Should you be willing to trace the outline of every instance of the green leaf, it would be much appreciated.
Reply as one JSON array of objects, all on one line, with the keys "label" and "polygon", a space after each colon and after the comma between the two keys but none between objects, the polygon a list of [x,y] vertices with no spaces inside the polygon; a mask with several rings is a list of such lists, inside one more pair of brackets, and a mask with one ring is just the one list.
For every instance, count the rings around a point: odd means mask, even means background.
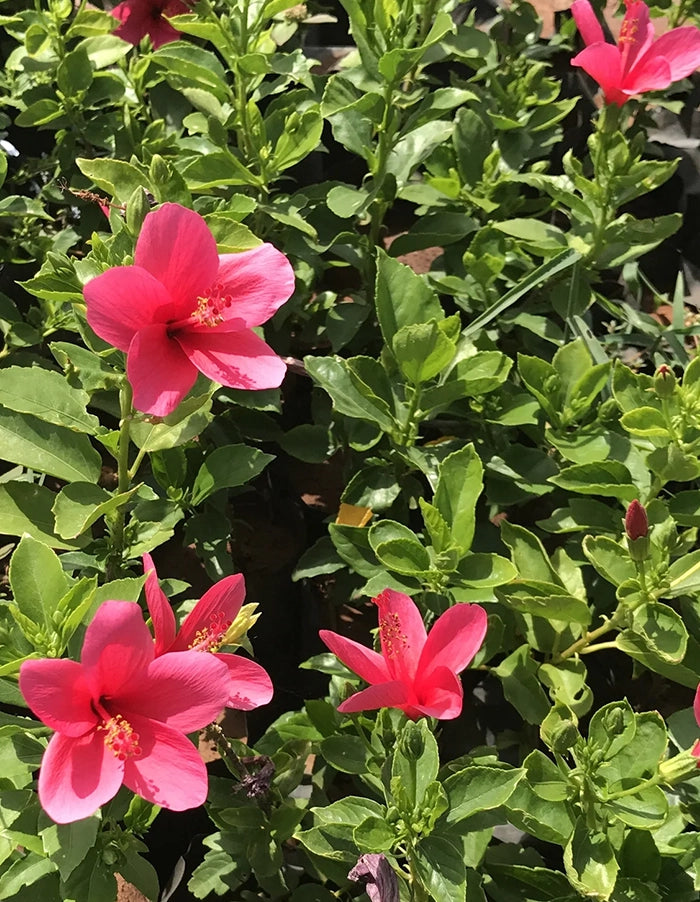
[{"label": "green leaf", "polygon": [[68,97],[73,98],[80,92],[85,91],[90,87],[93,79],[93,70],[85,47],[79,45],[74,49],[67,53],[63,58],[57,69],[56,77],[59,90]]},{"label": "green leaf", "polygon": [[9,570],[9,577],[14,599],[19,611],[35,623],[53,629],[52,615],[68,586],[68,581],[59,559],[49,547],[29,536],[24,536],[13,553]]},{"label": "green leaf", "polygon": [[662,789],[658,786],[651,786],[640,790],[640,792],[617,799],[606,800],[605,808],[611,812],[625,824],[630,827],[646,830],[654,830],[662,826],[668,815],[668,802]]},{"label": "green leaf", "polygon": [[463,184],[469,187],[474,187],[482,180],[484,163],[492,150],[494,133],[488,117],[479,115],[476,111],[467,107],[461,107],[455,117],[455,124],[452,139],[456,154],[458,168]]},{"label": "green leaf", "polygon": [[614,460],[575,465],[564,468],[557,476],[550,477],[550,481],[561,488],[570,491],[586,495],[599,495],[616,498],[622,502],[629,503],[637,497],[639,490],[634,484],[628,468],[623,464]]},{"label": "green leaf", "polygon": [[272,158],[271,165],[280,171],[295,165],[319,146],[323,127],[323,121],[318,104],[300,114],[294,113],[286,119],[284,129],[276,145]]},{"label": "green leaf", "polygon": [[428,573],[431,568],[430,556],[420,541],[403,538],[391,540],[377,544],[374,549],[379,562],[385,566],[390,571],[404,575],[418,577]]},{"label": "green leaf", "polygon": [[546,801],[561,802],[567,799],[569,792],[569,783],[555,763],[536,748],[527,757],[523,763],[527,776],[527,782],[537,796]]},{"label": "green leaf", "polygon": [[129,502],[139,487],[134,487],[130,491],[117,495],[113,495],[100,487],[91,483],[75,482],[66,486],[57,494],[52,508],[57,532],[64,539],[77,538],[101,517],[110,515]]},{"label": "green leaf", "polygon": [[78,432],[94,434],[100,426],[98,418],[85,412],[89,401],[89,395],[84,391],[71,387],[63,376],[55,372],[35,367],[14,366],[0,370],[0,395],[4,407],[20,413],[31,414],[46,422],[72,429]]},{"label": "green leaf", "polygon": [[395,421],[386,402],[375,394],[372,389],[350,371],[346,362],[340,358],[327,357],[323,358],[305,357],[304,363],[312,378],[322,386],[332,398],[335,410],[347,416],[375,423],[385,432],[391,434],[396,425]]},{"label": "green leaf", "polygon": [[593,831],[586,823],[584,817],[577,820],[574,832],[564,851],[564,862],[566,873],[572,885],[584,895],[607,901],[613,891],[619,868],[612,846],[606,835]]},{"label": "green leaf", "polygon": [[358,527],[348,526],[331,523],[329,527],[329,534],[335,548],[341,558],[357,573],[366,578],[370,578],[384,571],[379,565],[373,550],[369,542],[369,530],[365,527]]},{"label": "green leaf", "polygon": [[68,542],[58,538],[54,533],[55,523],[52,508],[56,498],[56,494],[43,486],[27,482],[9,482],[0,485],[0,520],[4,534],[18,537],[25,533],[53,548],[74,548],[85,543],[85,541]]},{"label": "green leaf", "polygon": [[700,588],[700,551],[696,550],[674,561],[669,568],[666,577],[670,583],[669,588],[664,590],[663,594],[665,598],[674,598],[686,594],[696,593]]},{"label": "green leaf", "polygon": [[219,489],[243,485],[259,475],[270,461],[274,460],[274,455],[267,454],[245,444],[235,444],[219,447],[207,456],[197,475],[193,486],[191,504],[196,506]]},{"label": "green leaf", "polygon": [[550,706],[546,696],[536,676],[538,665],[531,657],[529,646],[525,643],[509,655],[496,667],[491,671],[501,680],[506,699],[516,708],[523,719],[532,724],[540,724],[549,711]]},{"label": "green leaf", "polygon": [[361,774],[365,773],[367,769],[368,749],[359,737],[344,735],[336,735],[325,738],[321,743],[320,752],[324,759],[333,767],[342,773]]},{"label": "green leaf", "polygon": [[466,894],[466,873],[462,858],[462,844],[454,838],[434,833],[421,839],[415,847],[415,864],[418,878],[436,902],[465,902]]},{"label": "green leaf", "polygon": [[395,779],[409,802],[409,811],[420,810],[424,803],[427,789],[437,777],[440,764],[437,742],[425,719],[416,722],[410,721],[405,724],[396,741],[391,768],[392,786]]},{"label": "green leaf", "polygon": [[616,587],[628,580],[636,577],[636,570],[625,549],[617,542],[608,537],[602,536],[595,537],[586,535],[583,542],[583,550],[586,556],[600,574],[609,582]]},{"label": "green leaf", "polygon": [[86,436],[65,428],[44,422],[31,415],[13,412],[0,407],[0,458],[68,481],[80,481],[97,482],[101,469],[101,458]]},{"label": "green leaf", "polygon": [[616,636],[617,647],[654,669],[653,664],[655,658],[670,664],[680,663],[685,655],[688,638],[688,634],[682,619],[671,607],[658,603],[642,605],[634,611],[631,626]]},{"label": "green leaf", "polygon": [[2,884],[0,888],[0,900],[10,899],[16,896],[23,887],[37,884],[42,878],[56,870],[56,866],[50,859],[42,857],[31,851],[29,854],[14,861],[2,876]]},{"label": "green leaf", "polygon": [[478,498],[483,488],[483,464],[473,445],[469,445],[449,455],[441,462],[433,503],[449,526],[454,541],[464,553],[471,548],[475,527],[475,509]]},{"label": "green leaf", "polygon": [[463,556],[457,568],[457,582],[461,587],[489,588],[510,583],[517,575],[517,571],[513,564],[505,558],[491,553],[470,553]]},{"label": "green leaf", "polygon": [[123,161],[106,158],[102,158],[91,160],[83,158],[77,158],[76,163],[85,176],[90,179],[93,183],[118,201],[125,203],[137,188],[144,188],[150,191],[151,187],[148,177],[139,170],[134,164]]},{"label": "green leaf", "polygon": [[94,845],[100,823],[100,817],[92,816],[67,824],[52,824],[40,831],[40,834],[45,852],[57,866],[62,880],[67,880],[72,871],[76,868]]},{"label": "green leaf", "polygon": [[393,259],[380,249],[378,252],[375,297],[377,315],[385,344],[391,348],[396,333],[403,327],[441,321],[445,316],[435,293],[423,278],[415,273],[407,266]]},{"label": "green leaf", "polygon": [[619,422],[626,431],[633,435],[645,438],[660,438],[668,440],[672,437],[665,419],[661,411],[655,408],[646,406],[624,413]]},{"label": "green leaf", "polygon": [[471,765],[449,776],[443,784],[451,806],[445,816],[447,824],[452,826],[478,813],[496,808],[506,803],[525,774],[524,768],[495,767]]},{"label": "green leaf", "polygon": [[497,596],[505,605],[518,612],[557,621],[567,621],[587,625],[591,622],[591,613],[586,601],[568,593],[556,584],[539,582],[531,580],[514,580],[504,588],[497,590]]},{"label": "green leaf", "polygon": [[181,173],[189,189],[195,192],[206,192],[223,185],[249,185],[259,187],[259,178],[229,151],[215,151],[210,153],[183,160]]},{"label": "green leaf", "polygon": [[208,394],[188,398],[179,405],[175,411],[161,420],[154,422],[146,418],[142,420],[134,419],[131,425],[130,435],[136,446],[142,450],[150,452],[172,448],[185,443],[199,435],[212,420],[211,408],[212,400]]},{"label": "green leaf", "polygon": [[439,327],[437,321],[404,326],[393,336],[392,345],[395,356],[404,375],[414,385],[419,385],[434,378],[453,360],[456,352],[456,346]]}]

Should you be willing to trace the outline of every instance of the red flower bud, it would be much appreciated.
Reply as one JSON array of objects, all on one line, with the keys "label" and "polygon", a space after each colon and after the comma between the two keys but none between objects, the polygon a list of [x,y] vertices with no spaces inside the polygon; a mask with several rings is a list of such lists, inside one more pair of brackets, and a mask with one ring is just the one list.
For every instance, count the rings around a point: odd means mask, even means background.
[{"label": "red flower bud", "polygon": [[648,536],[649,530],[648,519],[646,509],[639,501],[635,499],[630,504],[627,510],[625,518],[625,529],[627,536],[630,540],[634,540]]}]

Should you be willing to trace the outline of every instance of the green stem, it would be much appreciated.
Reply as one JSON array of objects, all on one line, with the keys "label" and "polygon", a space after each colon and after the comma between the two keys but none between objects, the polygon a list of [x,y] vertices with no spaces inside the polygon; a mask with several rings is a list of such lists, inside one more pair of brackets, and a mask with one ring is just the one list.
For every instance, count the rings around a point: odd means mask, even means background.
[{"label": "green stem", "polygon": [[402,447],[409,447],[413,445],[415,441],[417,430],[414,422],[414,418],[419,406],[422,394],[422,389],[420,384],[412,387],[412,395],[410,400],[405,423],[400,436],[399,442]]},{"label": "green stem", "polygon": [[[129,490],[131,482],[131,476],[129,468],[129,450],[133,392],[130,384],[125,378],[120,393],[120,411],[121,415],[118,448],[117,453],[118,477],[117,494],[121,495]],[[115,579],[120,574],[123,562],[125,519],[126,515],[123,506],[113,516],[109,524],[111,547],[107,564],[107,580]]]},{"label": "green stem", "polygon": [[619,607],[610,619],[606,620],[603,625],[592,631],[586,633],[580,638],[573,643],[566,649],[554,658],[554,662],[560,662],[569,658],[585,649],[602,636],[619,626],[623,616],[623,612]]}]

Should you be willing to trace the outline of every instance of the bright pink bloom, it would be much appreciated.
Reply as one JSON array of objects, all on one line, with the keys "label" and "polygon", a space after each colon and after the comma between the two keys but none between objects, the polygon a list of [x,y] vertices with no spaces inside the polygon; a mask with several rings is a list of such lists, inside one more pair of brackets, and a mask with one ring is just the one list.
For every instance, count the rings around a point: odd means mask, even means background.
[{"label": "bright pink bloom", "polygon": [[287,369],[284,363],[251,329],[267,321],[290,296],[294,288],[294,273],[287,258],[268,243],[242,253],[218,255],[215,239],[201,215],[180,205],[168,203],[146,215],[135,249],[134,265],[111,268],[87,283],[84,289],[89,324],[99,337],[127,353],[127,374],[134,391],[133,402],[136,409],[162,417],[172,412],[192,387],[199,371],[217,383],[240,389],[266,389],[279,387]]},{"label": "bright pink bloom", "polygon": [[[694,714],[699,727],[700,725],[700,684],[696,691],[694,702]],[[698,765],[700,768],[700,740],[697,740],[690,751],[698,759]]]},{"label": "bright pink bloom", "polygon": [[428,636],[419,609],[407,595],[388,588],[373,600],[379,609],[379,631],[382,653],[378,653],[354,641],[327,630],[321,630],[319,635],[328,648],[350,669],[371,685],[367,688],[353,695],[337,708],[342,713],[390,707],[399,708],[414,720],[424,715],[441,719],[455,719],[462,710],[463,693],[458,674],[469,664],[482,644],[487,626],[487,617],[483,608],[475,604],[459,603],[450,608],[437,619]]},{"label": "bright pink bloom", "polygon": [[182,0],[125,0],[112,10],[112,15],[121,22],[114,34],[131,44],[138,45],[147,34],[156,50],[162,45],[179,39],[180,34],[167,20],[166,16],[173,16],[190,12],[190,6]]},{"label": "bright pink bloom", "polygon": [[231,575],[219,581],[206,592],[186,617],[177,631],[174,614],[167,598],[159,585],[156,571],[151,556],[147,554],[143,556],[144,570],[147,574],[145,589],[147,605],[153,622],[156,656],[188,649],[204,652],[212,652],[214,657],[226,665],[229,677],[227,707],[247,711],[268,703],[273,696],[273,685],[267,672],[255,662],[234,654],[217,652],[225,635],[240,610],[245,596],[245,583],[242,574]]},{"label": "bright pink bloom", "polygon": [[700,30],[693,26],[675,28],[655,40],[648,7],[640,0],[628,3],[617,44],[606,43],[601,25],[597,19],[589,0],[575,0],[571,9],[579,31],[586,45],[585,49],[571,60],[572,65],[582,67],[603,89],[606,103],[622,106],[631,96],[668,87],[671,83],[688,76],[700,65]]},{"label": "bright pink bloom", "polygon": [[116,794],[122,784],[152,803],[178,811],[202,805],[207,795],[207,772],[201,757],[186,735],[211,723],[224,708],[228,692],[227,670],[215,658],[188,651],[155,658],[153,642],[138,605],[132,602],[106,601],[99,607],[85,634],[80,663],[66,659],[28,660],[21,665],[19,687],[30,709],[55,732],[43,757],[38,784],[40,802],[50,818],[62,824],[88,817]]}]

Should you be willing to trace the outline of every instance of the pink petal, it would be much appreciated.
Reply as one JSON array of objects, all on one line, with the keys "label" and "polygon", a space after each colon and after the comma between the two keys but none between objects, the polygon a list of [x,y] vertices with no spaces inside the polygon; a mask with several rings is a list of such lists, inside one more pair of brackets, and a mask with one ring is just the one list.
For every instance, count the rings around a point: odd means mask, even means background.
[{"label": "pink petal", "polygon": [[[700,740],[697,740],[691,749],[691,754],[697,758],[700,759]],[[700,768],[700,762],[699,760],[698,765]]]},{"label": "pink petal", "polygon": [[431,671],[438,667],[445,667],[455,674],[461,672],[469,663],[482,645],[487,627],[487,616],[485,610],[477,604],[462,603],[452,606],[438,618],[431,629],[421,655],[417,673],[417,683],[430,678]]},{"label": "pink petal", "polygon": [[250,390],[266,389],[279,387],[286,373],[286,365],[276,353],[261,339],[250,330],[226,332],[213,327],[206,330],[183,330],[178,332],[175,337],[192,364],[207,377],[215,382],[229,387]]},{"label": "pink petal", "polygon": [[67,737],[57,733],[51,739],[42,760],[38,783],[39,799],[44,810],[55,822],[64,824],[79,820],[95,813],[99,807],[114,797],[122,784],[124,766],[105,745],[102,734],[96,730],[78,738]]},{"label": "pink petal", "polygon": [[66,659],[60,660],[43,659],[26,661],[21,665],[19,677],[19,688],[28,705],[35,715],[50,728],[70,737],[78,737],[95,728],[100,719],[91,706],[92,694],[84,677],[82,664]]},{"label": "pink petal", "polygon": [[387,589],[372,600],[379,607],[379,633],[383,656],[390,674],[394,679],[402,681],[409,685],[413,682],[427,636],[421,613],[410,597],[398,591]]},{"label": "pink petal", "polygon": [[155,566],[150,554],[143,554],[143,561],[144,571],[147,575],[145,586],[145,592],[147,605],[153,624],[155,639],[155,656],[159,656],[171,648],[174,642],[176,634],[176,620],[169,602],[159,585]]},{"label": "pink petal", "polygon": [[155,659],[150,665],[146,674],[136,683],[125,687],[113,703],[113,707],[131,723],[133,716],[140,716],[165,723],[174,729],[187,733],[200,729],[212,722],[220,713],[225,706],[230,690],[228,668],[215,655],[196,651],[169,652]]},{"label": "pink petal", "polygon": [[431,671],[427,679],[422,680],[416,687],[419,698],[416,708],[424,715],[444,720],[457,718],[461,712],[463,703],[463,691],[460,679],[447,667],[437,667]]},{"label": "pink petal", "polygon": [[229,674],[229,697],[225,707],[247,711],[266,704],[271,700],[274,691],[272,682],[266,671],[257,663],[238,655],[226,653],[216,653],[216,658],[226,664]]},{"label": "pink petal", "polygon": [[231,310],[232,314],[241,319],[247,327],[259,326],[268,320],[288,299],[294,291],[295,283],[294,271],[286,256],[268,242],[250,250],[237,254],[220,255],[219,260],[219,268],[216,280],[234,299]]},{"label": "pink petal", "polygon": [[219,264],[215,239],[201,215],[178,204],[166,203],[146,216],[136,245],[134,263],[150,272],[165,288],[173,300],[175,311],[171,318],[177,320],[187,318],[197,308],[197,298],[204,293],[215,279]]},{"label": "pink petal", "polygon": [[605,41],[604,33],[600,23],[589,1],[590,0],[575,0],[571,7],[571,11],[573,15],[577,28],[587,46],[596,43]]},{"label": "pink petal", "polygon": [[700,684],[696,691],[694,702],[694,712],[696,720],[700,727]]},{"label": "pink petal", "polygon": [[621,68],[623,80],[641,57],[651,45],[654,39],[654,29],[650,22],[649,9],[642,0],[629,3],[621,27],[617,44],[621,58]]},{"label": "pink petal", "polygon": [[330,650],[342,663],[368,683],[380,683],[389,681],[391,678],[384,658],[378,653],[355,641],[328,630],[319,630],[319,637]]},{"label": "pink petal", "polygon": [[174,650],[184,650],[209,642],[209,647],[202,650],[210,650],[213,643],[218,643],[225,631],[239,612],[245,598],[245,581],[243,575],[235,574],[219,581],[206,592],[182,622]]},{"label": "pink petal", "polygon": [[112,9],[112,15],[120,21],[120,26],[112,33],[133,45],[138,45],[143,37],[147,34],[150,16],[148,5],[137,0],[126,0]]},{"label": "pink petal", "polygon": [[134,756],[126,759],[124,769],[124,782],[127,787],[151,803],[176,811],[197,807],[206,801],[208,786],[206,767],[194,745],[181,733],[165,724],[135,716],[130,722],[139,735],[142,753],[139,757]]},{"label": "pink petal", "polygon": [[136,334],[129,348],[127,360],[127,374],[133,389],[133,403],[136,410],[162,417],[172,413],[193,386],[197,376],[197,371],[182,350],[178,342],[169,338],[166,325],[158,323],[142,329]]},{"label": "pink petal", "polygon": [[671,83],[671,71],[669,63],[666,59],[648,54],[640,60],[631,72],[624,78],[622,88],[623,92],[630,96],[644,93],[648,91],[664,89]]},{"label": "pink petal", "polygon": [[81,655],[81,661],[85,678],[95,698],[106,696],[114,697],[126,686],[141,683],[154,656],[153,642],[138,603],[125,601],[105,601],[98,609],[86,632]]},{"label": "pink petal", "polygon": [[657,39],[647,54],[663,57],[668,61],[670,68],[670,76],[672,82],[686,77],[693,73],[700,65],[700,30],[695,27],[682,27],[671,30]]},{"label": "pink petal", "polygon": [[394,707],[403,709],[411,704],[409,689],[400,681],[390,681],[373,685],[351,696],[338,706],[338,712],[343,713],[354,713],[360,711]]},{"label": "pink petal", "polygon": [[597,43],[587,47],[571,60],[571,64],[582,67],[601,87],[605,93],[606,102],[621,105],[628,99],[621,91],[622,74],[620,53],[615,46],[605,43]]},{"label": "pink petal", "polygon": [[139,330],[155,322],[165,322],[173,317],[173,303],[165,288],[147,270],[134,266],[123,266],[110,269],[86,283],[83,292],[86,302],[86,317],[90,326],[99,337],[122,351],[128,351],[131,341]]}]

